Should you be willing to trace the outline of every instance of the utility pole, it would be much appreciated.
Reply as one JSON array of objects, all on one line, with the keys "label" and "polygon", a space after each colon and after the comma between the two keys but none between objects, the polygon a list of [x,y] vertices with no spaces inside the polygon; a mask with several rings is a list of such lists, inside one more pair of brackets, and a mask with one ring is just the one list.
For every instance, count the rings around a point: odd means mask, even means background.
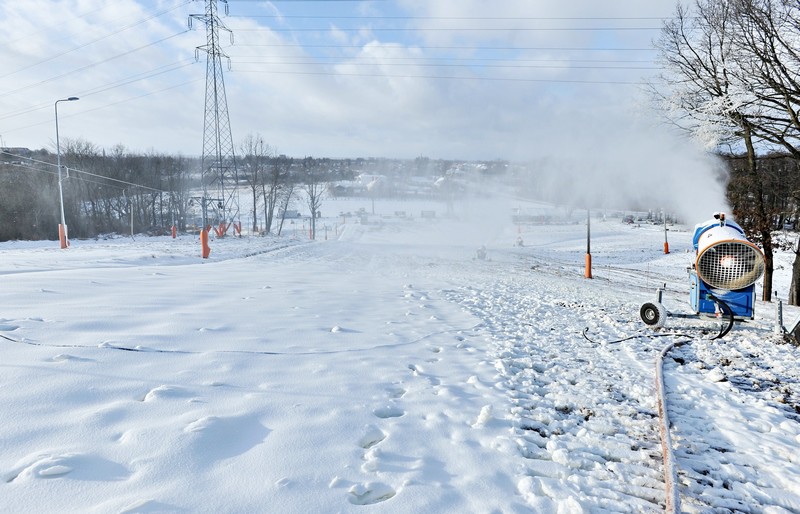
[{"label": "utility pole", "polygon": [[[196,48],[196,59],[201,51],[206,52],[206,85],[203,140],[203,149],[201,161],[203,196],[203,227],[213,224],[218,226],[217,230],[218,236],[224,235],[229,227],[239,215],[238,173],[236,165],[222,67],[222,58],[227,59],[230,68],[230,59],[221,48],[219,41],[219,30],[228,31],[233,44],[233,34],[222,22],[217,15],[217,1],[222,2],[225,6],[225,13],[228,14],[228,0],[205,0],[205,14],[193,14],[189,16],[189,27],[192,28],[192,20],[197,20],[205,24],[207,40],[206,44]],[[214,219],[210,219],[207,209],[210,205]]]}]

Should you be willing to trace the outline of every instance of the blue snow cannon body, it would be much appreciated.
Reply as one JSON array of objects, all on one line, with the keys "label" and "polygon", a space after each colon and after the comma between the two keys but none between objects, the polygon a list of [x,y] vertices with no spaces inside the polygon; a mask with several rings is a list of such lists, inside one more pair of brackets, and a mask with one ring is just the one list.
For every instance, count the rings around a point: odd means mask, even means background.
[{"label": "blue snow cannon body", "polygon": [[692,243],[696,253],[696,260],[690,271],[690,305],[695,314],[719,314],[718,301],[724,302],[737,319],[750,319],[754,318],[755,282],[762,276],[765,267],[764,256],[760,249],[752,243],[748,241],[742,228],[734,222],[726,219],[725,214],[719,213],[712,219],[696,225]]}]

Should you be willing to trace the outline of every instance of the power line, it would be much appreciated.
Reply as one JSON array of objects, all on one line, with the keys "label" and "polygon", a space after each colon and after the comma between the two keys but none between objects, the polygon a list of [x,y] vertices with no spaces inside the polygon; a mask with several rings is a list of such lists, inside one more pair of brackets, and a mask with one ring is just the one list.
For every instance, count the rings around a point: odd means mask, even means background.
[{"label": "power line", "polygon": [[184,1],[184,3],[170,9],[162,11],[110,33],[52,56],[28,65],[6,74],[0,77],[0,79],[6,78],[20,72],[54,60],[58,58],[101,41],[154,19],[172,11],[189,3],[191,0]]},{"label": "power line", "polygon": [[[193,58],[158,67],[148,72],[144,72],[137,74],[103,85],[93,88],[76,92],[76,96],[84,98],[103,92],[151,78],[187,67],[195,63]],[[10,112],[0,116],[0,120],[8,119],[20,116],[51,107],[52,103],[49,101],[15,111]]]},{"label": "power line", "polygon": [[[26,35],[17,38],[8,42],[7,44],[15,43],[28,38],[36,34],[48,32],[48,33],[62,24],[61,20],[56,22],[42,27]],[[102,11],[114,5],[113,3],[107,3],[101,7],[100,7],[75,16],[77,18],[85,18],[92,14]],[[70,36],[64,36],[57,41],[68,39]]]},{"label": "power line", "polygon": [[312,15],[274,15],[231,15],[230,18],[257,18],[280,19],[337,19],[360,20],[411,20],[415,21],[422,20],[449,21],[516,21],[520,20],[527,21],[637,21],[650,21],[665,20],[668,18],[662,17],[478,17],[456,16],[404,16],[400,15],[394,16],[364,16],[354,15],[348,16],[336,15],[332,16]]},{"label": "power line", "polygon": [[[307,61],[299,62],[289,62],[237,61],[237,64],[246,64],[281,65],[297,65],[326,66],[334,64],[341,64],[351,66],[377,66],[400,67],[443,67],[476,68],[477,66],[470,64],[448,63],[392,63],[370,62],[353,62],[331,63]],[[479,68],[518,69],[594,69],[617,70],[657,70],[663,68],[655,66],[604,66],[562,65],[542,65],[508,64],[501,65],[495,64],[481,64]]]},{"label": "power line", "polygon": [[[366,30],[373,32],[424,32],[428,31],[463,32],[522,32],[526,31],[539,32],[549,32],[598,31],[647,31],[662,30],[662,27],[571,27],[561,28],[539,27],[466,27],[462,28],[446,27],[429,27],[425,28],[417,27],[370,27]],[[332,27],[306,28],[282,28],[236,28],[235,30],[243,32],[327,32],[331,31]],[[349,28],[335,27],[335,30],[343,32],[364,31],[365,27],[357,27]]]},{"label": "power line", "polygon": [[[181,87],[202,80],[202,78],[197,78],[157,90],[109,103],[90,109],[81,110],[72,114],[58,116],[60,119],[71,118],[79,115],[104,109],[112,106],[117,105],[167,91]],[[3,131],[5,133],[12,133],[16,131],[30,128],[52,123],[49,120],[24,126],[17,126],[12,129]]]},{"label": "power line", "polygon": [[[406,61],[433,62],[437,61],[458,62],[465,62],[477,64],[484,62],[507,62],[512,60],[516,63],[544,63],[559,62],[584,63],[652,63],[652,60],[641,59],[637,60],[617,59],[569,59],[561,58],[539,59],[519,59],[507,57],[479,58],[440,57],[394,56],[382,56],[378,57],[379,61],[370,61],[375,64],[387,64],[383,61]],[[346,55],[334,56],[310,56],[306,57],[295,55],[265,55],[231,54],[231,59],[258,57],[274,59],[288,59],[307,58],[309,63],[315,63],[322,59],[326,60],[345,59],[349,62],[356,60],[368,61],[371,56],[350,56]]]},{"label": "power line", "polygon": [[235,73],[261,73],[305,75],[334,76],[370,77],[379,78],[417,78],[426,79],[463,80],[495,81],[502,82],[523,82],[546,83],[596,84],[623,85],[645,85],[641,82],[623,81],[585,80],[557,79],[541,79],[498,77],[479,77],[431,75],[395,75],[379,74],[357,73],[338,73],[303,71],[287,71],[271,70],[267,71],[253,70],[236,70]]},{"label": "power line", "polygon": [[189,28],[182,31],[147,44],[107,58],[61,74],[35,83],[26,85],[13,90],[0,93],[2,96],[15,94],[33,87],[41,85],[64,77],[76,72],[83,71],[131,54],[144,49],[158,44],[188,32]]},{"label": "power line", "polygon": [[160,71],[148,72],[141,73],[115,82],[79,93],[80,97],[87,97],[111,90],[119,87],[127,85],[184,68],[191,65],[196,64],[196,60],[192,59],[188,59],[183,61],[179,61],[155,69],[167,68]]},{"label": "power line", "polygon": [[[592,51],[614,52],[619,51],[654,52],[658,50],[654,48],[606,47],[539,47],[521,46],[517,47],[513,46],[509,47],[485,46],[471,46],[449,45],[444,46],[434,45],[408,45],[409,47],[422,50],[460,50],[483,51]],[[362,49],[365,45],[327,44],[277,43],[259,44],[249,44],[238,41],[236,47],[256,47],[319,48],[323,49],[334,48],[353,48]]]},{"label": "power line", "polygon": [[[389,1],[391,0],[272,0],[273,2],[288,3],[300,2],[309,3],[372,3]],[[255,2],[262,3],[266,0],[227,0],[233,2]]]}]

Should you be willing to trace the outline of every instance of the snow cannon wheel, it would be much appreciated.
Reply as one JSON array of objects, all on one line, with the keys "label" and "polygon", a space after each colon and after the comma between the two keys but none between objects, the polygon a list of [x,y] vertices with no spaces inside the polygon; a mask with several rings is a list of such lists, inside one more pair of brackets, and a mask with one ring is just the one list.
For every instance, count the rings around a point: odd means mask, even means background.
[{"label": "snow cannon wheel", "polygon": [[655,302],[647,302],[640,307],[640,316],[642,320],[646,325],[658,328],[663,327],[666,321],[667,315],[666,308],[661,303]]}]

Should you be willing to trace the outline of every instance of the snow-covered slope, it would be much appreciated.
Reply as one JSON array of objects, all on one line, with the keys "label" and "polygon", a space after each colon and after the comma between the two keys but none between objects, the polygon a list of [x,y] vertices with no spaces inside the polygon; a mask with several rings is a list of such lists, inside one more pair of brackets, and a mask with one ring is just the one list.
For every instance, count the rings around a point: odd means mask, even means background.
[{"label": "snow-covered slope", "polygon": [[[0,244],[0,356],[0,509],[4,512],[486,512],[662,512],[665,498],[654,383],[656,354],[671,341],[692,339],[666,360],[666,378],[682,505],[684,512],[800,512],[800,406],[798,348],[779,343],[772,331],[775,307],[758,302],[755,321],[737,327],[722,341],[711,341],[712,321],[672,320],[659,333],[645,328],[638,318],[639,305],[654,298],[655,288],[667,284],[665,303],[671,311],[686,312],[691,235],[677,227],[670,232],[671,255],[663,255],[661,228],[600,221],[592,224],[593,280],[583,278],[586,227],[582,224],[516,227],[483,233],[484,226],[444,220],[382,219],[368,226],[350,222],[330,231],[328,241],[307,242],[297,237],[213,240],[211,259],[201,260],[196,237],[76,241],[64,252],[51,243]],[[777,290],[789,280],[788,256],[780,256]],[[479,244],[487,245],[488,260],[474,259]]]}]

